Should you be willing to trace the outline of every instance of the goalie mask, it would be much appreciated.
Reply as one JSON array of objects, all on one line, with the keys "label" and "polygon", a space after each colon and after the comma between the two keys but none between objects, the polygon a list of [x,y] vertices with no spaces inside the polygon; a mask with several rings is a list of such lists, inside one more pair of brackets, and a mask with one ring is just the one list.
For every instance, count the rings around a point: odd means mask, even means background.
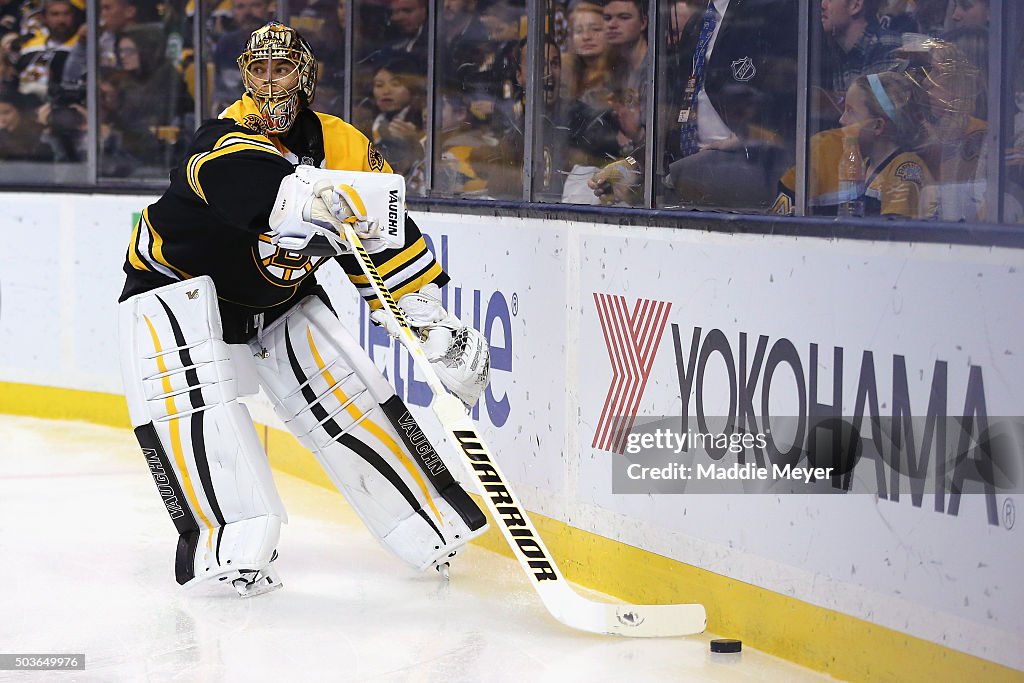
[{"label": "goalie mask", "polygon": [[267,133],[285,133],[291,128],[301,107],[310,105],[314,98],[316,79],[316,62],[310,46],[294,29],[277,22],[271,22],[252,33],[242,53],[237,60],[246,92],[255,100]]}]

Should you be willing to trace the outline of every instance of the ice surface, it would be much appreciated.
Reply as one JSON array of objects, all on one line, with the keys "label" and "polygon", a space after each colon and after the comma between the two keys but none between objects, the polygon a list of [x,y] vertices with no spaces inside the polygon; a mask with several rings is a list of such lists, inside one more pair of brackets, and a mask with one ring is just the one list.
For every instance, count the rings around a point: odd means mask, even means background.
[{"label": "ice surface", "polygon": [[183,591],[173,581],[172,558],[176,537],[131,432],[86,424],[0,416],[0,653],[86,653],[85,672],[0,673],[0,680],[79,681],[356,681],[491,682],[806,681],[830,679],[749,649],[740,655],[710,655],[707,642],[712,636],[639,641],[574,632],[550,618],[514,561],[474,546],[452,566],[449,584],[430,571],[418,574],[381,549],[337,494],[285,475],[275,474],[291,522],[283,529],[277,564],[285,588],[246,601],[224,584]]}]

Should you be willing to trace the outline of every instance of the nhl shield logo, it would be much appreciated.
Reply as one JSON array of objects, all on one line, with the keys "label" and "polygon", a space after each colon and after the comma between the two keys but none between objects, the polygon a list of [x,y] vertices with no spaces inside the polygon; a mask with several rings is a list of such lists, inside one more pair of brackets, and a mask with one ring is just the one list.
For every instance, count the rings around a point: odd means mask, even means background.
[{"label": "nhl shield logo", "polygon": [[748,55],[731,63],[732,72],[734,80],[741,82],[749,82],[756,74],[756,68],[751,58]]}]

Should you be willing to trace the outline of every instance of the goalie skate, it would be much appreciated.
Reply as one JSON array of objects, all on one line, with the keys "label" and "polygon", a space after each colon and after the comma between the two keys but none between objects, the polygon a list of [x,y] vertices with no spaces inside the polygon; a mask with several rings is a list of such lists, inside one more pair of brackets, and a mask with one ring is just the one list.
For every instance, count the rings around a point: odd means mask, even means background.
[{"label": "goalie skate", "polygon": [[[274,591],[284,586],[272,564],[269,564],[261,570],[240,570],[233,574],[226,575],[220,578],[220,581],[229,581],[241,597],[248,598]],[[277,551],[274,551],[271,562],[277,559]]]}]

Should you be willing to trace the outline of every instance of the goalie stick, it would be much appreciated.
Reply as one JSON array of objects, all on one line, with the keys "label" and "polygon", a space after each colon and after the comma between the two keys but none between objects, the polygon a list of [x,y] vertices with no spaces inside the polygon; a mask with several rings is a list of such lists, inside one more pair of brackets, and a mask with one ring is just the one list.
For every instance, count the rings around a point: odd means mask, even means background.
[{"label": "goalie stick", "polygon": [[699,604],[640,605],[603,603],[586,599],[569,586],[525,510],[512,490],[460,400],[448,393],[430,364],[415,335],[362,244],[351,223],[344,223],[344,233],[358,258],[361,267],[388,316],[401,332],[399,339],[411,355],[434,395],[431,408],[444,429],[449,442],[459,454],[466,468],[476,476],[479,490],[492,517],[547,609],[557,620],[570,627],[589,632],[637,637],[659,637],[687,635],[703,632],[706,626],[706,609]]}]

